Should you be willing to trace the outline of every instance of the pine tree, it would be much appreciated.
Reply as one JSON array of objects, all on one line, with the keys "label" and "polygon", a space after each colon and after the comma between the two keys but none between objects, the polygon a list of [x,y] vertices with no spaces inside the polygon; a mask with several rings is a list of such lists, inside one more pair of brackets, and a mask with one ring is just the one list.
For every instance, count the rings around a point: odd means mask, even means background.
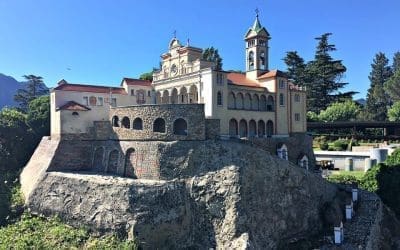
[{"label": "pine tree", "polygon": [[285,58],[283,59],[284,61],[287,66],[287,72],[286,72],[290,80],[295,84],[299,86],[303,86],[305,82],[306,74],[306,65],[303,58],[302,57],[298,55],[297,51],[289,51],[288,53],[287,51]]},{"label": "pine tree", "polygon": [[400,52],[396,52],[394,55],[393,59],[392,70],[393,74],[384,84],[384,88],[386,92],[389,95],[391,103],[400,101]]},{"label": "pine tree", "polygon": [[215,47],[209,47],[211,48],[207,48],[203,51],[202,58],[203,56],[203,60],[210,61],[215,63],[214,68],[216,70],[222,70],[222,59],[219,54],[218,51],[218,49],[213,48]]},{"label": "pine tree", "polygon": [[368,90],[365,111],[365,116],[370,120],[378,121],[382,121],[387,120],[387,110],[390,105],[390,100],[387,94],[384,89],[384,83],[391,77],[392,73],[391,67],[387,65],[389,61],[386,57],[384,53],[380,52],[374,57],[373,64],[371,64],[372,70],[369,76],[369,79],[371,84]]},{"label": "pine tree", "polygon": [[27,80],[27,85],[26,89],[19,89],[14,97],[14,100],[19,103],[20,108],[24,111],[26,111],[28,107],[29,102],[36,98],[37,97],[48,94],[48,90],[44,83],[43,82],[43,78],[39,76],[31,75],[26,75],[22,76]]},{"label": "pine tree", "polygon": [[307,96],[307,106],[308,110],[317,113],[327,108],[332,103],[343,101],[350,99],[357,92],[348,92],[342,93],[338,90],[349,84],[341,81],[347,68],[343,65],[341,60],[335,60],[331,57],[330,53],[336,50],[335,45],[329,44],[328,40],[331,33],[326,33],[321,36],[316,38],[318,42],[314,60],[311,61],[304,65],[304,60],[294,52],[288,52],[284,60],[288,67],[288,71],[289,77],[293,79],[297,85],[306,86]]},{"label": "pine tree", "polygon": [[393,58],[392,71],[395,72],[399,70],[400,70],[400,51],[399,51],[395,53]]}]

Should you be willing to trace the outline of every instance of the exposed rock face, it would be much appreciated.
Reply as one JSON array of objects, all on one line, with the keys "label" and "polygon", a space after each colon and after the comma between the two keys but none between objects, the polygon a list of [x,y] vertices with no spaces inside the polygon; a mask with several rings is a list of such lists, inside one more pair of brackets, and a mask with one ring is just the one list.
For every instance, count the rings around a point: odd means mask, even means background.
[{"label": "exposed rock face", "polygon": [[48,215],[58,214],[73,225],[87,225],[103,232],[112,231],[127,232],[131,228],[145,247],[196,247],[200,248],[209,247],[224,248],[228,247],[275,248],[283,241],[308,237],[316,233],[324,226],[320,216],[320,209],[324,204],[334,200],[336,193],[336,187],[326,183],[321,178],[285,161],[272,156],[268,153],[239,143],[205,141],[188,144],[180,148],[180,142],[166,143],[160,141],[162,169],[170,173],[164,176],[181,177],[164,181],[136,180],[118,177],[71,173],[48,172],[28,198],[28,205],[32,212]]},{"label": "exposed rock face", "polygon": [[180,142],[157,142],[162,180],[142,180],[100,175],[89,173],[46,172],[44,176],[35,186],[27,199],[28,206],[32,212],[48,216],[56,214],[73,225],[80,226],[85,225],[104,233],[114,231],[124,234],[134,234],[145,248],[174,248],[261,249],[275,249],[300,240],[306,240],[318,234],[325,225],[342,221],[343,203],[336,186],[325,182],[320,176],[311,173],[289,162],[277,158],[262,150],[250,146],[228,141],[212,141]]}]

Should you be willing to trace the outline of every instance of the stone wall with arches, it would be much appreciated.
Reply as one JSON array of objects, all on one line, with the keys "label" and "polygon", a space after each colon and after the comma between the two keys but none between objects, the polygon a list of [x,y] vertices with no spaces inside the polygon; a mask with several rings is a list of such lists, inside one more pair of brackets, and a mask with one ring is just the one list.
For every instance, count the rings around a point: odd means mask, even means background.
[{"label": "stone wall with arches", "polygon": [[113,128],[113,139],[126,140],[165,140],[169,141],[178,140],[205,140],[206,136],[205,131],[205,125],[204,104],[166,104],[164,105],[151,105],[133,106],[112,108],[110,112],[110,121]]}]

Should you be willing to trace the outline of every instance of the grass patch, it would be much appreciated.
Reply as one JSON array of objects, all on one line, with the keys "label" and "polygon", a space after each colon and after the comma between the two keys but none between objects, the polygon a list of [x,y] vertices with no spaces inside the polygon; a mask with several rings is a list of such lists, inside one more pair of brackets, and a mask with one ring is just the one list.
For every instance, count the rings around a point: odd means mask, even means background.
[{"label": "grass patch", "polygon": [[339,171],[331,171],[330,174],[327,179],[328,181],[336,183],[343,183],[347,184],[356,183],[361,183],[362,180],[365,174],[365,172],[363,171],[347,171],[341,170]]},{"label": "grass patch", "polygon": [[0,249],[85,249],[137,249],[137,244],[133,241],[119,239],[115,236],[111,236],[97,237],[90,235],[88,231],[82,228],[78,229],[69,226],[63,223],[57,218],[46,219],[25,213],[21,216],[20,220],[14,223],[0,229]]}]

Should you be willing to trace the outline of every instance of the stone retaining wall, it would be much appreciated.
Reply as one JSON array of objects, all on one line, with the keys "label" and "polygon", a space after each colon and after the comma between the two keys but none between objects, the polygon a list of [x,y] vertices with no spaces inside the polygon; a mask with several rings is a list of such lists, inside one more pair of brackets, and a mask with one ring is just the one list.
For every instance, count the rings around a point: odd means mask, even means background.
[{"label": "stone retaining wall", "polygon": [[[123,107],[118,107],[110,109],[110,120],[113,125],[114,139],[125,140],[161,140],[165,141],[182,140],[205,140],[205,123],[204,104],[167,104],[165,105],[147,105]],[[176,132],[178,131],[174,129],[174,124],[178,119],[182,119],[186,122],[187,128],[184,135]],[[164,119],[165,125],[165,132],[155,132],[155,125],[158,118]],[[134,122],[137,118],[141,119],[142,129],[134,129]],[[124,116],[129,119],[129,128],[124,128],[123,125]],[[118,117],[118,127],[114,126],[113,117]]]}]

